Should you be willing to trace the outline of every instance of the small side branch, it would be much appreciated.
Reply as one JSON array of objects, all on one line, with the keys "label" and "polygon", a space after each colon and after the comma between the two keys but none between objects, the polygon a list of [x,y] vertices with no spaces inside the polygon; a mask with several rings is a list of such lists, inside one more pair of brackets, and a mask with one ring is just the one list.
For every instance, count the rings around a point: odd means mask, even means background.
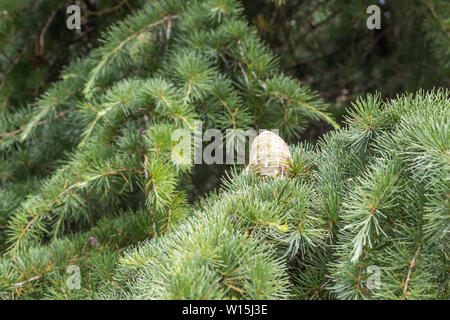
[{"label": "small side branch", "polygon": [[410,284],[412,271],[414,269],[416,260],[420,252],[420,247],[421,249],[420,243],[419,246],[413,257],[413,258],[410,262],[410,266],[408,271],[404,286],[403,294],[401,299],[403,300],[407,297],[407,293],[409,282]]},{"label": "small side branch", "polygon": [[27,280],[13,284],[12,287],[17,288],[19,288],[23,286],[28,283],[32,282],[41,278],[41,276],[39,275],[37,276],[35,276]]}]

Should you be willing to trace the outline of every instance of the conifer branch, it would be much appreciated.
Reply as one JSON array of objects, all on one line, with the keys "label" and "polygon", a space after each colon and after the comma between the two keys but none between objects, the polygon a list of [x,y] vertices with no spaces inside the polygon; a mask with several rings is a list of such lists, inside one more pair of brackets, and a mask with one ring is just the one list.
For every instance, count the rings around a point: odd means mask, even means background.
[{"label": "conifer branch", "polygon": [[176,19],[180,16],[177,15],[168,15],[157,21],[144,26],[130,35],[125,39],[123,40],[115,47],[109,52],[103,56],[102,60],[93,68],[90,75],[83,92],[87,97],[91,97],[94,84],[97,79],[98,75],[101,71],[104,65],[118,52],[129,42],[135,38],[140,34],[162,24],[171,20]]}]

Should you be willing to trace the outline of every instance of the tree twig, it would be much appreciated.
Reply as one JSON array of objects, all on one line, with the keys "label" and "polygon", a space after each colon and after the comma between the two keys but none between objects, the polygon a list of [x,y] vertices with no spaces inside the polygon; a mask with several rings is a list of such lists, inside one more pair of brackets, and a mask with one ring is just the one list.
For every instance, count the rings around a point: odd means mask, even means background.
[{"label": "tree twig", "polygon": [[92,11],[88,9],[87,12],[88,15],[101,16],[101,15],[115,11],[121,8],[123,5],[127,5],[128,8],[129,6],[128,1],[126,0],[124,0],[115,6],[98,11]]},{"label": "tree twig", "polygon": [[45,36],[57,12],[60,9],[61,5],[60,3],[53,11],[50,15],[40,34],[39,41],[39,52],[40,56],[43,56],[44,55],[45,43],[44,38],[45,40]]},{"label": "tree twig", "polygon": [[418,256],[420,252],[420,247],[421,249],[420,243],[415,253],[412,260],[410,261],[410,265],[405,282],[404,287],[403,294],[401,298],[401,300],[404,300],[407,296],[407,294],[408,286],[411,280],[411,276],[413,268],[415,267],[415,263]]},{"label": "tree twig", "polygon": [[[0,134],[0,143],[5,137],[9,137],[14,136],[24,131],[26,127],[26,125],[18,129],[13,131]],[[65,112],[59,112],[57,116],[51,120],[51,121],[55,120],[64,116]],[[44,120],[37,123],[36,122],[36,126],[42,125],[48,123],[50,120]]]}]

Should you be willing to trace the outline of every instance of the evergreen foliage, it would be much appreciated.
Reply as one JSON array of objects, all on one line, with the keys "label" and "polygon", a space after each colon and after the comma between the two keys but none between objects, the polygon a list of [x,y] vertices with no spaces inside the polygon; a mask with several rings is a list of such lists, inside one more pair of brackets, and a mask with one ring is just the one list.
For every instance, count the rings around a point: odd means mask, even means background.
[{"label": "evergreen foliage", "polygon": [[[385,104],[377,96],[358,101],[348,120],[348,128],[327,135],[315,149],[302,145],[292,148],[295,157],[293,176],[273,179],[258,177],[246,172],[233,172],[226,182],[222,191],[205,199],[192,217],[177,226],[171,233],[128,250],[120,259],[114,279],[118,285],[105,287],[99,296],[110,298],[205,299],[235,298],[254,299],[280,298],[397,299],[448,299],[448,252],[449,234],[448,179],[450,167],[448,126],[450,107],[448,90],[404,96]],[[369,266],[377,266],[381,271],[379,288],[371,288],[367,280],[371,276]],[[287,285],[287,279],[298,279]],[[264,258],[259,258],[263,247]]]},{"label": "evergreen foliage", "polygon": [[[308,87],[281,72],[278,59],[245,20],[242,5],[236,0],[161,0],[148,2],[103,32],[98,46],[83,58],[75,59],[33,104],[26,98],[0,115],[0,299],[235,299],[425,299],[448,298],[450,128],[449,123],[450,101],[448,89],[420,91],[383,102],[380,95],[370,95],[354,103],[342,130],[329,114],[325,103]],[[199,167],[172,160],[178,142],[171,139],[173,131],[183,128],[195,132],[195,121],[201,121],[203,128],[232,129],[231,137],[237,139],[237,130],[277,128],[287,141],[296,141],[310,120],[323,120],[338,130],[326,134],[315,146],[304,143],[292,144],[293,161],[291,175],[275,178],[261,178],[237,165],[228,172],[221,188],[192,203],[193,181]],[[81,289],[69,289],[67,269],[71,266],[80,267]],[[370,265],[380,268],[381,289],[369,288]]]}]

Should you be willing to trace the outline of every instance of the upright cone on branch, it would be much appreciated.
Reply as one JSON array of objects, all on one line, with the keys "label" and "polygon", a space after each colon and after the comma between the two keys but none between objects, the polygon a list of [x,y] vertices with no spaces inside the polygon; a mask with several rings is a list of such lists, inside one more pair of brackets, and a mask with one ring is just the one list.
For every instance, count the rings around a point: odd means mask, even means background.
[{"label": "upright cone on branch", "polygon": [[276,134],[270,131],[264,131],[256,137],[252,144],[250,149],[249,166],[253,173],[263,176],[282,176],[288,174],[292,167],[292,157],[288,147],[284,140]]}]

